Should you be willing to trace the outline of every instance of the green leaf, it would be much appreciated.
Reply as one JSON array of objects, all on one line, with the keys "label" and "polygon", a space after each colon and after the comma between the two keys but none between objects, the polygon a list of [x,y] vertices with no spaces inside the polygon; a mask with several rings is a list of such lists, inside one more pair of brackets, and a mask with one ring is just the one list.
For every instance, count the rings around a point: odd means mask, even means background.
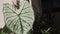
[{"label": "green leaf", "polygon": [[26,33],[29,34],[33,34],[32,31],[32,29],[31,29]]},{"label": "green leaf", "polygon": [[20,9],[17,10],[14,6],[15,5],[12,5],[8,3],[7,3],[3,5],[4,7],[3,6],[4,19],[7,27],[13,32],[17,34],[27,34],[27,33],[31,28],[32,30],[32,26],[34,21],[34,13],[32,7],[28,2],[29,1],[24,1],[20,2]]}]

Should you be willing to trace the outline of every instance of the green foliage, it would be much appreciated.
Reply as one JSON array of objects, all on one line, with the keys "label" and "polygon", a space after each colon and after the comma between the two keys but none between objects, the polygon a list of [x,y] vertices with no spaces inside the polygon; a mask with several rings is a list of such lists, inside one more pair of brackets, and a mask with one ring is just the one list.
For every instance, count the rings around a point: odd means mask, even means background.
[{"label": "green foliage", "polygon": [[[31,31],[34,19],[34,13],[32,8],[31,5],[28,5],[30,4],[26,1],[22,1],[21,3],[20,1],[20,5],[19,8],[21,9],[15,9],[17,8],[13,5],[7,3],[5,4],[4,5],[3,9],[4,13],[3,11],[4,15],[5,21],[6,26],[2,29],[0,29],[0,34],[11,34],[9,33],[18,34],[32,34],[32,29]],[[50,29],[52,28],[47,28],[51,25],[48,26],[48,24],[46,28],[46,25],[48,20],[45,18],[43,17],[39,20],[42,20],[40,22],[41,30],[42,34],[50,34]]]},{"label": "green foliage", "polygon": [[42,34],[50,34],[50,30],[51,28],[46,29],[48,30],[42,29],[41,30]]},{"label": "green foliage", "polygon": [[8,34],[12,33],[11,29],[10,31],[6,26],[2,29],[0,29],[0,34]]},{"label": "green foliage", "polygon": [[22,1],[21,3],[20,1],[20,4],[19,8],[21,9],[15,9],[17,8],[13,5],[7,3],[6,5],[5,3],[3,9],[4,13],[4,17],[6,25],[7,28],[16,34],[27,34],[27,33],[31,28],[32,30],[32,26],[34,21],[34,13],[32,8],[30,4],[29,6],[29,3],[26,1]]},{"label": "green foliage", "polygon": [[26,33],[28,34],[32,34],[32,29],[31,29]]}]

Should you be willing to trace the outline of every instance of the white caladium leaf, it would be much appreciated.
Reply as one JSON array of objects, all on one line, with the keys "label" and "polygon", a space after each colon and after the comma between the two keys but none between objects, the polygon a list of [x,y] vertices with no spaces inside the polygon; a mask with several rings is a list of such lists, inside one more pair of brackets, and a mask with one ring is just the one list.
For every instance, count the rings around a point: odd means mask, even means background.
[{"label": "white caladium leaf", "polygon": [[15,5],[12,5],[8,3],[4,4],[3,7],[4,5],[3,9],[4,17],[6,25],[11,31],[17,34],[27,34],[27,33],[31,28],[32,30],[32,26],[34,21],[34,13],[32,7],[28,2],[29,1],[24,1],[20,2],[20,9],[17,10],[14,6]]}]

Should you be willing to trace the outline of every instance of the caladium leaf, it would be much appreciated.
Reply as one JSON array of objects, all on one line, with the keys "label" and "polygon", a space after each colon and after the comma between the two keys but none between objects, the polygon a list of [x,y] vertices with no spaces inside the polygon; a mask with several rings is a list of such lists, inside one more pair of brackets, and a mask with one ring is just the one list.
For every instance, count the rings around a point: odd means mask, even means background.
[{"label": "caladium leaf", "polygon": [[14,5],[7,3],[3,5],[4,7],[3,6],[4,19],[5,22],[7,27],[13,32],[17,34],[27,34],[27,33],[31,28],[32,30],[32,26],[34,21],[34,13],[32,7],[28,2],[29,1],[24,1],[20,2],[20,7],[18,8],[21,8],[17,10]]}]

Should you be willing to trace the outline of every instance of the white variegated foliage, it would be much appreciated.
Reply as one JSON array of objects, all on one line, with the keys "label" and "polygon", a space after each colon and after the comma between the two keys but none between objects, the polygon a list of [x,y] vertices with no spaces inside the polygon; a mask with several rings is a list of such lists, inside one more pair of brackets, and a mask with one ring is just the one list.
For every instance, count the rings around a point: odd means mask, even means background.
[{"label": "white variegated foliage", "polygon": [[24,1],[20,2],[20,9],[17,10],[14,6],[15,5],[12,5],[8,3],[4,4],[3,7],[4,5],[3,9],[4,17],[6,26],[13,32],[17,34],[27,34],[27,33],[31,28],[32,30],[32,26],[34,21],[34,13],[32,7],[28,2],[29,1]]}]

